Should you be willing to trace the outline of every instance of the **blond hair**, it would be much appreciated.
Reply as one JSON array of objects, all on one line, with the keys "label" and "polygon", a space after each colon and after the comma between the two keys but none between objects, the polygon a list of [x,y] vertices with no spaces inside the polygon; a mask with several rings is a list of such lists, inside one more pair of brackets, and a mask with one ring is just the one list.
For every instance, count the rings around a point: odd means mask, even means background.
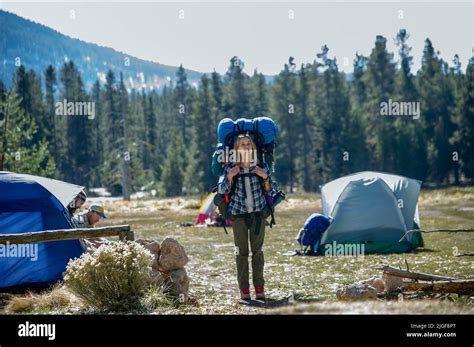
[{"label": "blond hair", "polygon": [[248,134],[242,134],[237,137],[237,138],[234,145],[234,150],[237,155],[237,158],[235,164],[241,164],[242,161],[238,159],[244,159],[249,156],[245,154],[241,154],[242,152],[240,149],[241,144],[241,140],[245,139],[246,138],[250,141],[251,151],[256,154],[257,148],[255,143],[252,139]]}]

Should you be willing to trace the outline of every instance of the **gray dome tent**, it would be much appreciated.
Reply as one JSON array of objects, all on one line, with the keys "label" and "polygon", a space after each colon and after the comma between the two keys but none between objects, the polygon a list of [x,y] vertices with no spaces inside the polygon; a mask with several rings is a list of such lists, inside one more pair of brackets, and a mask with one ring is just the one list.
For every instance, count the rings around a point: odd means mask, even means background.
[{"label": "gray dome tent", "polygon": [[333,218],[333,221],[322,236],[319,250],[323,255],[328,248],[338,244],[364,244],[364,253],[383,253],[406,252],[423,245],[421,233],[417,232],[409,234],[402,242],[398,242],[408,230],[418,229],[420,225],[417,203],[422,181],[416,180],[397,175],[367,171],[341,177],[326,184],[321,187],[322,210],[324,215]]}]

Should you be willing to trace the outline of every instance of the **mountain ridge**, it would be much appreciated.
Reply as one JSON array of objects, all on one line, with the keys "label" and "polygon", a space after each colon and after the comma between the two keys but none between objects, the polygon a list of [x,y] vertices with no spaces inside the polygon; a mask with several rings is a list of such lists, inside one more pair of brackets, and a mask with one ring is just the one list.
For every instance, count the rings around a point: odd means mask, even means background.
[{"label": "mountain ridge", "polygon": [[[45,25],[4,10],[0,10],[0,30],[2,34],[0,38],[0,77],[7,86],[11,85],[14,72],[20,63],[42,75],[47,66],[52,64],[58,72],[64,63],[70,60],[74,61],[80,72],[87,89],[91,88],[97,79],[104,81],[106,73],[110,69],[115,73],[123,72],[124,81],[128,88],[144,89],[159,89],[175,78],[177,67],[139,58],[113,48],[71,37]],[[204,73],[192,70],[186,69],[187,76],[190,83],[197,82]],[[130,63],[127,67],[125,63],[128,58]]]}]

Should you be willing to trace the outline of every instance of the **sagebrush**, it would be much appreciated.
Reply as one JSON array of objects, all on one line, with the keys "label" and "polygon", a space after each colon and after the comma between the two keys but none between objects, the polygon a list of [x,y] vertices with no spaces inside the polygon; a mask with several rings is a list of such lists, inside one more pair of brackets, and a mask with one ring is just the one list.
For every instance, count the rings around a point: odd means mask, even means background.
[{"label": "sagebrush", "polygon": [[110,242],[101,246],[92,254],[87,253],[69,262],[64,277],[65,284],[88,305],[96,309],[112,311],[122,311],[140,307],[140,301],[150,284],[151,265],[154,259],[153,255],[141,245],[133,242]]}]

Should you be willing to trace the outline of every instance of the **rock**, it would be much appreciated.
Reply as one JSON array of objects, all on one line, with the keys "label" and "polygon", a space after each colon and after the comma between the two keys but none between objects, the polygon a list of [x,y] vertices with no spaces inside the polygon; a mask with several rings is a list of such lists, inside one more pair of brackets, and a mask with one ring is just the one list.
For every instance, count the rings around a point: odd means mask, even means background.
[{"label": "rock", "polygon": [[151,240],[142,240],[147,242],[145,243],[141,244],[151,252],[155,254],[159,254],[160,252],[161,247],[159,243],[157,241]]},{"label": "rock", "polygon": [[366,284],[373,287],[377,290],[377,293],[380,293],[384,291],[384,282],[382,278],[374,277],[373,277],[369,279],[361,282],[361,284]]},{"label": "rock", "polygon": [[161,248],[160,244],[156,241],[152,240],[141,239],[136,241],[138,243],[145,247],[148,250],[154,255],[154,260],[152,264],[152,268],[153,272],[158,272],[159,270],[159,258],[161,250]]},{"label": "rock", "polygon": [[155,272],[152,276],[151,283],[158,286],[162,287],[165,293],[169,293],[176,298],[177,301],[181,303],[186,303],[189,298],[188,294],[189,288],[189,276],[188,278],[185,268],[182,269],[174,270],[169,273]]},{"label": "rock", "polygon": [[187,264],[189,260],[187,255],[182,245],[176,240],[172,238],[168,237],[163,240],[161,244],[161,248],[159,257],[158,262],[159,270],[165,272],[182,269]]},{"label": "rock", "polygon": [[403,278],[401,277],[385,274],[383,274],[384,286],[385,291],[388,292],[392,292],[397,290],[403,287]]},{"label": "rock", "polygon": [[189,278],[184,267],[189,261],[183,246],[176,240],[167,236],[161,244],[153,240],[137,240],[136,242],[140,244],[152,253],[155,257],[152,266],[151,283],[163,287],[164,291],[170,293],[177,298],[180,303],[184,303],[188,301],[189,282]]},{"label": "rock", "polygon": [[172,271],[170,277],[172,285],[172,290],[178,295],[178,299],[180,303],[184,303],[188,300],[189,280],[185,268],[177,270]]},{"label": "rock", "polygon": [[356,283],[352,285],[341,288],[336,291],[336,295],[337,299],[345,301],[354,301],[373,300],[377,299],[377,289],[367,284]]}]

